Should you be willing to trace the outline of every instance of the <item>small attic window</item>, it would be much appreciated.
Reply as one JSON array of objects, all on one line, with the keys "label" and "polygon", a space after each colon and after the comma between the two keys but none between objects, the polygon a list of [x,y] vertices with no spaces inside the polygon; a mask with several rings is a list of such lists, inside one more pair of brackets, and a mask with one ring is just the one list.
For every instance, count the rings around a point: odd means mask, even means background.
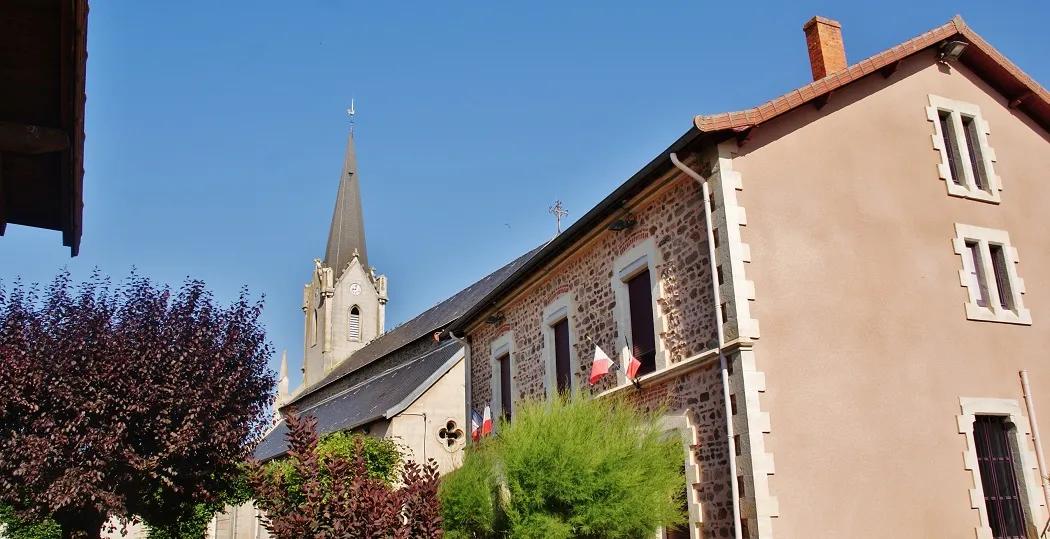
[{"label": "small attic window", "polygon": [[355,305],[349,309],[348,336],[348,341],[360,342],[361,338],[360,309]]}]

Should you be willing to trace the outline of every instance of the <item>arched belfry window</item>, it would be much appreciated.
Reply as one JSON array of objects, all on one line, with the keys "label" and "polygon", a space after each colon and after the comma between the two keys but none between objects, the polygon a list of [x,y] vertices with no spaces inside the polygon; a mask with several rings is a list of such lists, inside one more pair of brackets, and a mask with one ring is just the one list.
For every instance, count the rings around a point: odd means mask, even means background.
[{"label": "arched belfry window", "polygon": [[356,305],[350,308],[349,315],[348,340],[353,341],[361,341],[360,308]]}]

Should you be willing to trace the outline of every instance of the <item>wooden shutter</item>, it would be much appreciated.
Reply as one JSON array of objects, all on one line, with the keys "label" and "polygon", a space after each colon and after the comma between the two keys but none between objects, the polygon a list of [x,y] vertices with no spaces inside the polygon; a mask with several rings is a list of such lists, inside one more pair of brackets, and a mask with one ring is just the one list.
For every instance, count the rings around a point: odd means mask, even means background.
[{"label": "wooden shutter", "polygon": [[569,333],[568,322],[566,318],[553,325],[554,339],[556,385],[559,392],[566,392],[571,391],[571,379]]},{"label": "wooden shutter", "polygon": [[988,517],[993,539],[1026,539],[1026,520],[1020,494],[1020,486],[1016,473],[1017,468],[1009,440],[1010,432],[1004,417],[998,416],[976,416],[974,426],[974,439]]},{"label": "wooden shutter", "polygon": [[977,131],[977,121],[973,117],[962,116],[963,129],[969,156],[971,163],[971,168],[977,189],[988,191],[989,184],[979,137]]},{"label": "wooden shutter", "polygon": [[638,374],[641,375],[655,371],[655,357],[656,353],[654,320],[653,313],[650,275],[650,271],[647,269],[628,281],[629,302],[632,345],[632,351],[641,364]]},{"label": "wooden shutter", "polygon": [[512,400],[511,385],[511,375],[510,354],[505,354],[496,361],[499,367],[499,372],[501,392],[501,413],[508,423],[511,419]]},{"label": "wooden shutter", "polygon": [[984,275],[982,258],[979,242],[967,241],[966,246],[973,265],[972,278],[976,281],[978,292],[978,296],[976,302],[978,306],[987,307],[988,290],[987,289],[987,282]]},{"label": "wooden shutter", "polygon": [[951,116],[951,112],[938,110],[943,140],[953,182],[958,185],[963,185],[962,177],[961,156],[958,145],[958,139],[955,132],[954,123]]},{"label": "wooden shutter", "polygon": [[1003,246],[993,244],[989,244],[990,253],[993,264],[993,271],[999,298],[1001,308],[1005,310],[1013,310],[1013,302],[1012,291],[1009,280],[1008,267]]}]

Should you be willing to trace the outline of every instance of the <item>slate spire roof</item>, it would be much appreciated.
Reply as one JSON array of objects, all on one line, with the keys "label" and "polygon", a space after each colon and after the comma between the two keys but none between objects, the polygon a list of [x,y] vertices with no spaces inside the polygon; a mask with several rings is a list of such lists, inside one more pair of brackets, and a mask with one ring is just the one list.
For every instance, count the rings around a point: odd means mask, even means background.
[{"label": "slate spire roof", "polygon": [[354,142],[353,128],[349,134],[325,255],[324,263],[335,270],[335,279],[339,278],[356,251],[363,267],[368,268],[363,216]]}]

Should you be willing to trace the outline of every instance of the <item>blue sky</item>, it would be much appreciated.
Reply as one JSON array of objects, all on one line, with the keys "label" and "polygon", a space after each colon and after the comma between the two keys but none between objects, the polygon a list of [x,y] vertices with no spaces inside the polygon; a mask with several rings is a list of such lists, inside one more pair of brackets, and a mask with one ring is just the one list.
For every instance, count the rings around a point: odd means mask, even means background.
[{"label": "blue sky", "polygon": [[293,388],[298,384],[303,342],[302,285],[309,279],[313,258],[323,256],[348,126],[346,111],[352,95],[357,102],[356,138],[370,262],[390,278],[389,328],[414,316],[555,234],[555,223],[547,208],[561,198],[572,222],[688,129],[692,116],[752,107],[811,80],[801,25],[816,14],[841,21],[848,60],[855,62],[939,25],[958,13],[980,34],[1045,86],[1050,82],[1049,44],[1043,27],[1050,10],[1046,2],[807,2],[522,2],[354,2],[350,0],[126,2],[94,0],[89,20],[84,229],[81,255],[71,260],[59,233],[11,226],[0,242],[0,280],[49,281],[65,264],[80,281],[95,267],[118,279],[136,266],[140,273],[177,286],[186,275],[205,280],[223,303],[233,299],[242,285],[267,296],[264,321],[276,351],[288,348]]}]

